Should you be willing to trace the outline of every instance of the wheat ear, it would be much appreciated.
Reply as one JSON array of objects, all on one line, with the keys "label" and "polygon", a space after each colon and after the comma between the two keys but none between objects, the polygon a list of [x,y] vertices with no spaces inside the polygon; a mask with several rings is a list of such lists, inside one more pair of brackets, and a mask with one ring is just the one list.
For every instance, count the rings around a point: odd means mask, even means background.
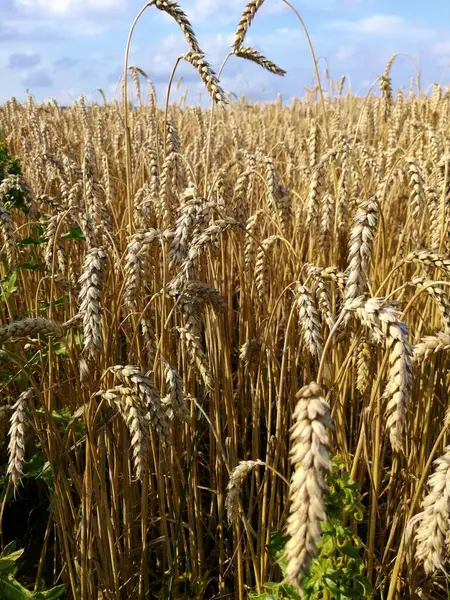
[{"label": "wheat ear", "polygon": [[239,463],[232,472],[227,487],[227,493],[225,503],[229,523],[235,523],[239,517],[239,497],[243,482],[249,473],[258,466],[265,464],[259,460],[248,460],[246,461],[240,461]]},{"label": "wheat ear", "polygon": [[291,442],[290,459],[294,467],[289,494],[290,508],[286,529],[289,538],[285,548],[284,557],[287,561],[286,576],[287,581],[299,588],[303,574],[317,553],[317,543],[321,536],[321,522],[326,519],[324,500],[324,494],[326,487],[324,476],[330,469],[330,460],[328,455],[329,443],[329,431],[332,427],[329,407],[323,396],[320,387],[313,382],[300,389],[296,396],[298,401],[294,411],[291,432]]},{"label": "wheat ear", "polygon": [[12,338],[30,337],[34,338],[38,336],[46,337],[51,336],[58,338],[63,337],[64,331],[61,325],[51,320],[41,317],[36,317],[14,322],[0,328],[0,343],[3,343]]},{"label": "wheat ear", "polygon": [[248,30],[256,14],[257,10],[261,7],[265,0],[249,0],[249,1],[245,8],[240,20],[235,34],[235,38],[233,44],[234,50],[238,50],[242,45]]},{"label": "wheat ear", "polygon": [[106,272],[107,256],[106,252],[104,248],[94,248],[86,255],[83,267],[82,274],[79,281],[81,287],[79,296],[80,306],[80,312],[83,316],[83,330],[84,336],[83,345],[87,358],[92,358],[100,351],[102,339],[101,314],[101,299]]},{"label": "wheat ear", "polygon": [[444,569],[444,548],[446,544],[446,538],[450,529],[449,525],[450,521],[450,446],[446,446],[444,454],[434,462],[435,469],[428,479],[429,492],[423,500],[419,523],[416,533],[416,559],[423,564],[425,572],[429,574],[438,569]]},{"label": "wheat ear", "polygon": [[117,365],[110,368],[119,381],[127,387],[131,388],[146,408],[148,413],[150,422],[154,429],[160,436],[162,442],[167,445],[170,444],[170,435],[168,421],[162,405],[160,397],[155,388],[148,377],[136,367],[131,365],[124,366]]},{"label": "wheat ear", "polygon": [[27,423],[30,410],[30,404],[33,393],[33,389],[28,389],[20,394],[19,398],[13,406],[13,413],[10,420],[9,439],[8,450],[9,456],[7,472],[11,477],[14,488],[17,488],[22,475],[22,470],[25,458],[25,442],[27,427]]},{"label": "wheat ear", "polygon": [[286,75],[286,71],[278,66],[263,55],[254,49],[249,47],[243,47],[241,46],[233,51],[235,55],[255,63],[272,73],[279,76],[283,76]]}]

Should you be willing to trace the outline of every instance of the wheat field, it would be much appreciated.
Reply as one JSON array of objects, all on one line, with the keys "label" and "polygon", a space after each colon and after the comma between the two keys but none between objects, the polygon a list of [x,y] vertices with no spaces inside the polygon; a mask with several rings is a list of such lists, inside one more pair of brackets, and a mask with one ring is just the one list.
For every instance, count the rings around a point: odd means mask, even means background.
[{"label": "wheat field", "polygon": [[[48,510],[37,534],[39,550],[29,568],[36,589],[61,583],[64,597],[82,600],[152,598],[301,598],[381,598],[449,598],[446,574],[450,510],[450,449],[447,445],[450,331],[450,94],[437,84],[431,93],[392,91],[389,62],[373,93],[361,98],[344,91],[344,81],[333,82],[327,95],[314,92],[289,104],[230,101],[199,46],[187,16],[175,2],[157,0],[156,6],[176,19],[191,48],[184,58],[197,69],[216,105],[211,110],[169,102],[161,109],[151,83],[140,69],[133,66],[123,84],[124,101],[87,102],[83,97],[70,107],[11,100],[0,106],[0,130],[9,152],[18,162],[0,164],[1,306],[0,382],[2,394],[2,548],[8,541],[8,522],[19,499],[37,494]],[[242,42],[261,2],[251,0],[239,23],[232,52],[281,76],[285,71]],[[278,555],[270,550],[277,535],[283,538]]]}]

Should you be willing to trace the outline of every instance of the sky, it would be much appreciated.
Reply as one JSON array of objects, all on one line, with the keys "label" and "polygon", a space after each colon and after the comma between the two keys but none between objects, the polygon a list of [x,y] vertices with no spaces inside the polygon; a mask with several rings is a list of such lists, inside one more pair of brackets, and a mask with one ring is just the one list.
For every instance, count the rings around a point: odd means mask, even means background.
[{"label": "sky", "polygon": [[[131,23],[145,2],[141,0],[0,0],[0,103],[13,96],[22,102],[29,91],[38,102],[54,98],[60,103],[69,104],[82,94],[92,101],[100,101],[99,87],[110,98],[118,97],[126,43]],[[326,75],[336,81],[345,74],[354,94],[366,94],[392,54],[400,53],[392,69],[393,85],[409,90],[411,78],[420,72],[420,87],[426,91],[434,82],[450,85],[450,1],[442,0],[291,0],[306,24],[313,44],[325,88],[329,85]],[[296,17],[281,0],[266,0],[255,17],[245,43],[261,52],[288,72],[284,78],[274,76],[255,64],[233,57],[226,64],[221,81],[225,92],[255,100],[270,101],[280,94],[285,101],[305,95],[305,88],[314,84],[313,65],[304,34]],[[129,64],[139,66],[155,84],[159,103],[164,101],[168,81],[176,59],[189,48],[175,21],[152,6],[143,15],[137,26],[132,40]],[[179,0],[180,4],[190,19],[206,58],[217,71],[231,45],[236,27],[247,0]],[[183,62],[175,77],[179,84],[170,97],[176,99],[187,90],[187,103],[208,102],[207,95],[193,67]]]}]

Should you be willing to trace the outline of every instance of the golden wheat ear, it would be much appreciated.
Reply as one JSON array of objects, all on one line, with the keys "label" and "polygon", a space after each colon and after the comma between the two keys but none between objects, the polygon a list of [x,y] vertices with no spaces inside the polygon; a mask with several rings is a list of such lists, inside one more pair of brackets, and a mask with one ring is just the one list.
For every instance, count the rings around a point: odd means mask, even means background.
[{"label": "golden wheat ear", "polygon": [[186,14],[176,2],[169,0],[156,0],[155,5],[158,9],[168,14],[177,22],[183,33],[192,51],[198,53],[202,53],[201,49],[192,26]]},{"label": "golden wheat ear", "polygon": [[221,87],[217,77],[210,65],[204,58],[204,54],[192,51],[183,55],[183,58],[197,70],[207,90],[216,104],[222,106],[227,103],[227,101],[225,93]]},{"label": "golden wheat ear", "polygon": [[248,30],[258,10],[264,2],[264,0],[250,0],[246,6],[240,20],[236,31],[235,38],[233,45],[234,50],[239,49],[243,43]]},{"label": "golden wheat ear", "polygon": [[239,57],[250,61],[255,63],[259,65],[270,72],[276,75],[283,76],[287,73],[285,70],[279,67],[273,62],[257,51],[252,48],[248,47],[240,47],[234,50],[234,54]]}]

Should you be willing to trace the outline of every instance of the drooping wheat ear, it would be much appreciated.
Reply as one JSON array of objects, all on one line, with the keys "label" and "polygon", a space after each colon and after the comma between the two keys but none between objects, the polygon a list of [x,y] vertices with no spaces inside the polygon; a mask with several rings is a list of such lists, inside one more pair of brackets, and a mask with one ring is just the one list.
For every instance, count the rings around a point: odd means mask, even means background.
[{"label": "drooping wheat ear", "polygon": [[320,357],[323,349],[323,340],[320,319],[316,306],[315,301],[309,289],[305,286],[298,283],[295,289],[295,296],[296,302],[299,312],[299,321],[305,343],[311,355]]},{"label": "drooping wheat ear", "polygon": [[19,321],[14,322],[0,328],[0,342],[1,344],[12,338],[30,337],[35,338],[39,336],[45,337],[50,336],[57,338],[64,336],[64,331],[60,324],[48,319],[41,317],[37,317],[35,318],[29,318]]},{"label": "drooping wheat ear", "polygon": [[168,421],[161,402],[160,396],[147,376],[136,367],[131,365],[124,366],[118,365],[110,368],[110,369],[122,384],[133,389],[134,392],[140,400],[148,413],[149,420],[154,430],[158,433],[163,444],[170,445],[170,435]]},{"label": "drooping wheat ear", "polygon": [[59,270],[63,275],[66,271],[66,260],[63,252],[61,248],[61,243],[59,238],[56,238],[59,230],[61,221],[63,217],[61,214],[57,214],[49,218],[46,228],[44,236],[47,240],[47,242],[44,254],[44,260],[46,265],[49,270],[52,270],[53,266],[54,254],[56,248],[56,253],[57,265]]},{"label": "drooping wheat ear", "polygon": [[311,122],[309,136],[308,134],[307,146],[309,163],[309,167],[312,172],[319,159],[320,152],[321,140],[320,130],[316,119],[312,119]]},{"label": "drooping wheat ear", "polygon": [[405,263],[413,263],[422,265],[429,266],[436,268],[450,275],[450,259],[436,253],[432,253],[425,250],[420,250],[418,251],[413,251],[408,254],[405,259]]},{"label": "drooping wheat ear", "polygon": [[257,10],[261,7],[265,0],[249,0],[249,1],[245,8],[238,25],[235,35],[235,39],[233,45],[234,50],[238,50],[242,45],[248,30],[256,14]]},{"label": "drooping wheat ear", "polygon": [[142,402],[142,398],[138,395],[134,389],[122,386],[117,387],[101,392],[101,396],[113,407],[117,408],[124,420],[129,431],[134,469],[137,478],[142,480],[144,472],[148,467],[149,445],[148,414],[146,405]]},{"label": "drooping wheat ear", "polygon": [[278,239],[278,236],[274,235],[264,239],[256,256],[255,269],[254,274],[259,297],[262,302],[266,302],[267,298],[269,282],[269,253]]},{"label": "drooping wheat ear", "polygon": [[326,488],[323,476],[330,470],[331,464],[328,454],[329,446],[329,430],[333,427],[329,407],[323,396],[320,387],[313,382],[300,389],[296,396],[298,401],[293,414],[293,424],[291,430],[291,441],[290,460],[294,467],[289,494],[290,508],[286,529],[289,539],[285,548],[284,557],[287,561],[286,578],[289,583],[299,588],[303,574],[317,553],[317,543],[321,536],[321,524],[326,518],[324,495]]},{"label": "drooping wheat ear", "polygon": [[140,290],[145,272],[146,260],[147,251],[150,245],[156,241],[162,243],[166,237],[164,232],[158,229],[151,229],[144,233],[137,233],[130,237],[127,245],[124,270],[125,276],[125,303],[132,309],[136,308],[136,303]]},{"label": "drooping wheat ear", "polygon": [[94,224],[91,216],[89,212],[84,212],[80,214],[81,227],[83,232],[86,240],[86,245],[88,250],[90,250],[96,246],[96,238]]},{"label": "drooping wheat ear", "polygon": [[330,246],[330,241],[334,220],[334,203],[332,194],[328,193],[325,193],[322,198],[320,205],[320,233],[319,244],[322,251],[327,252]]},{"label": "drooping wheat ear", "polygon": [[450,333],[444,332],[439,332],[434,336],[424,336],[419,343],[414,346],[414,362],[420,363],[428,359],[437,353],[450,351]]},{"label": "drooping wheat ear", "polygon": [[427,233],[428,244],[431,251],[434,252],[439,252],[440,238],[442,229],[440,222],[442,215],[439,204],[439,198],[438,194],[433,186],[426,186],[426,201],[429,218],[429,225]]},{"label": "drooping wheat ear", "polygon": [[423,277],[416,277],[411,280],[411,285],[423,290],[433,299],[441,314],[443,326],[443,330],[446,332],[450,332],[450,300],[447,292],[434,281],[433,280],[429,280]]},{"label": "drooping wheat ear", "polygon": [[203,349],[200,334],[200,330],[198,321],[195,317],[189,321],[189,325],[182,327],[177,327],[180,336],[180,340],[187,350],[188,358],[191,364],[195,365],[202,378],[205,385],[208,389],[212,387],[212,378],[208,366],[207,356]]},{"label": "drooping wheat ear", "polygon": [[197,191],[190,187],[185,189],[181,199],[181,204],[178,213],[178,217],[175,226],[175,230],[169,255],[171,268],[181,263],[186,258],[194,232],[200,218],[201,213],[205,203],[204,199],[198,196]]},{"label": "drooping wheat ear", "polygon": [[246,223],[245,232],[246,230],[244,253],[244,257],[246,269],[249,270],[253,267],[257,253],[255,252],[257,243],[255,239],[257,230],[264,214],[264,209],[259,209],[249,217]]},{"label": "drooping wheat ear", "polygon": [[131,73],[133,81],[135,87],[138,100],[140,105],[142,105],[141,90],[139,76],[145,77],[143,78],[148,79],[147,75],[141,68],[132,65],[128,67]]},{"label": "drooping wheat ear", "polygon": [[347,232],[348,226],[349,215],[351,204],[351,194],[349,182],[350,171],[348,165],[348,159],[344,158],[342,162],[342,170],[338,185],[338,194],[336,204],[336,225],[337,229],[341,235]]},{"label": "drooping wheat ear", "polygon": [[9,456],[7,472],[11,477],[14,488],[17,488],[22,475],[22,470],[25,458],[25,446],[27,427],[27,423],[30,411],[30,405],[33,394],[33,389],[28,389],[20,394],[18,399],[12,408],[13,412],[10,420],[9,439],[8,450]]},{"label": "drooping wheat ear", "polygon": [[416,550],[415,555],[417,560],[423,564],[426,575],[438,570],[443,570],[445,561],[444,552],[450,527],[450,446],[446,446],[443,456],[434,461],[435,469],[428,479],[427,483],[429,491],[422,503],[422,510],[416,534]]},{"label": "drooping wheat ear", "polygon": [[197,280],[189,280],[186,283],[181,292],[179,298],[183,313],[185,304],[193,305],[197,311],[203,306],[208,304],[215,312],[220,313],[225,309],[227,305],[226,300],[222,294],[217,289],[205,282]]},{"label": "drooping wheat ear", "polygon": [[191,24],[187,16],[177,3],[171,0],[156,0],[155,5],[158,9],[168,14],[177,22],[183,33],[190,47],[193,52],[202,53]]},{"label": "drooping wheat ear", "polygon": [[254,470],[258,466],[265,464],[259,459],[255,461],[254,460],[240,461],[236,467],[232,471],[227,487],[227,493],[225,503],[229,523],[235,523],[239,517],[239,498],[242,486],[245,479],[250,472]]},{"label": "drooping wheat ear", "polygon": [[165,378],[168,396],[166,396],[167,400],[165,404],[166,410],[172,411],[173,415],[169,413],[169,417],[174,415],[183,422],[189,422],[190,414],[189,408],[186,402],[183,381],[178,372],[178,371],[165,360],[163,361],[165,372]]},{"label": "drooping wheat ear", "polygon": [[357,373],[356,386],[361,395],[365,394],[369,385],[371,368],[372,358],[372,350],[370,344],[364,339],[362,339],[358,347],[356,368],[357,366]]},{"label": "drooping wheat ear", "polygon": [[329,286],[327,284],[324,278],[321,274],[321,269],[311,264],[308,264],[307,269],[307,274],[313,279],[315,286],[315,290],[318,300],[320,310],[330,330],[334,324],[334,316],[332,310]]},{"label": "drooping wheat ear", "polygon": [[246,366],[250,365],[253,361],[257,359],[260,353],[262,345],[258,339],[254,338],[246,341],[240,348],[239,355],[240,361]]},{"label": "drooping wheat ear", "polygon": [[179,272],[173,283],[174,288],[191,278],[192,271],[197,264],[201,256],[206,252],[208,248],[213,250],[217,248],[220,237],[227,229],[239,227],[242,225],[231,217],[223,217],[225,218],[216,220],[208,227],[193,238],[192,243],[187,256],[181,267]]},{"label": "drooping wheat ear", "polygon": [[412,348],[408,338],[408,330],[405,324],[399,320],[399,313],[392,304],[388,303],[382,298],[371,298],[366,301],[361,297],[344,306],[343,310],[353,310],[361,322],[369,331],[376,342],[384,344],[389,354],[389,367],[388,380],[383,395],[387,402],[386,411],[386,426],[393,450],[399,452],[403,449],[408,407],[408,401],[411,385],[412,361]]},{"label": "drooping wheat ear", "polygon": [[356,213],[353,226],[350,233],[348,263],[348,277],[344,297],[345,302],[351,301],[366,291],[367,287],[367,278],[366,273],[368,269],[373,247],[373,243],[376,229],[379,217],[379,204],[378,197],[375,195],[363,206]]},{"label": "drooping wheat ear", "polygon": [[325,165],[323,161],[319,160],[313,171],[309,186],[308,195],[306,203],[306,220],[305,225],[307,229],[314,225],[318,214],[319,200],[320,192],[324,185],[324,169]]},{"label": "drooping wheat ear", "polygon": [[416,244],[420,246],[420,228],[423,211],[425,207],[425,201],[423,181],[422,171],[419,165],[418,160],[414,157],[407,157],[406,161],[408,172],[411,191],[410,192],[410,204],[411,224],[413,231],[413,238]]},{"label": "drooping wheat ear", "polygon": [[260,53],[254,49],[250,47],[245,47],[241,46],[234,50],[234,54],[238,57],[248,60],[257,64],[272,73],[276,75],[282,76],[286,75],[286,71],[278,66],[273,62]]},{"label": "drooping wheat ear", "polygon": [[341,293],[344,294],[345,287],[347,283],[347,276],[345,272],[340,271],[338,267],[331,266],[329,267],[320,267],[320,275],[324,280],[328,280],[334,282]]},{"label": "drooping wheat ear", "polygon": [[63,332],[66,332],[75,327],[80,323],[83,321],[83,315],[79,313],[77,314],[66,321],[61,325]]},{"label": "drooping wheat ear", "polygon": [[99,248],[94,248],[86,254],[81,275],[79,282],[81,286],[79,296],[80,308],[80,312],[83,316],[83,331],[84,337],[83,341],[84,351],[87,358],[92,358],[101,350],[102,338],[101,310],[101,298],[103,291],[103,285],[106,277],[107,255],[105,249],[101,247]]},{"label": "drooping wheat ear", "polygon": [[10,214],[0,203],[0,227],[8,261],[11,268],[17,264],[18,249],[15,228]]},{"label": "drooping wheat ear", "polygon": [[223,107],[227,102],[226,96],[215,73],[212,69],[210,64],[206,61],[202,53],[192,51],[183,55],[183,58],[197,70],[206,88],[215,104]]}]

